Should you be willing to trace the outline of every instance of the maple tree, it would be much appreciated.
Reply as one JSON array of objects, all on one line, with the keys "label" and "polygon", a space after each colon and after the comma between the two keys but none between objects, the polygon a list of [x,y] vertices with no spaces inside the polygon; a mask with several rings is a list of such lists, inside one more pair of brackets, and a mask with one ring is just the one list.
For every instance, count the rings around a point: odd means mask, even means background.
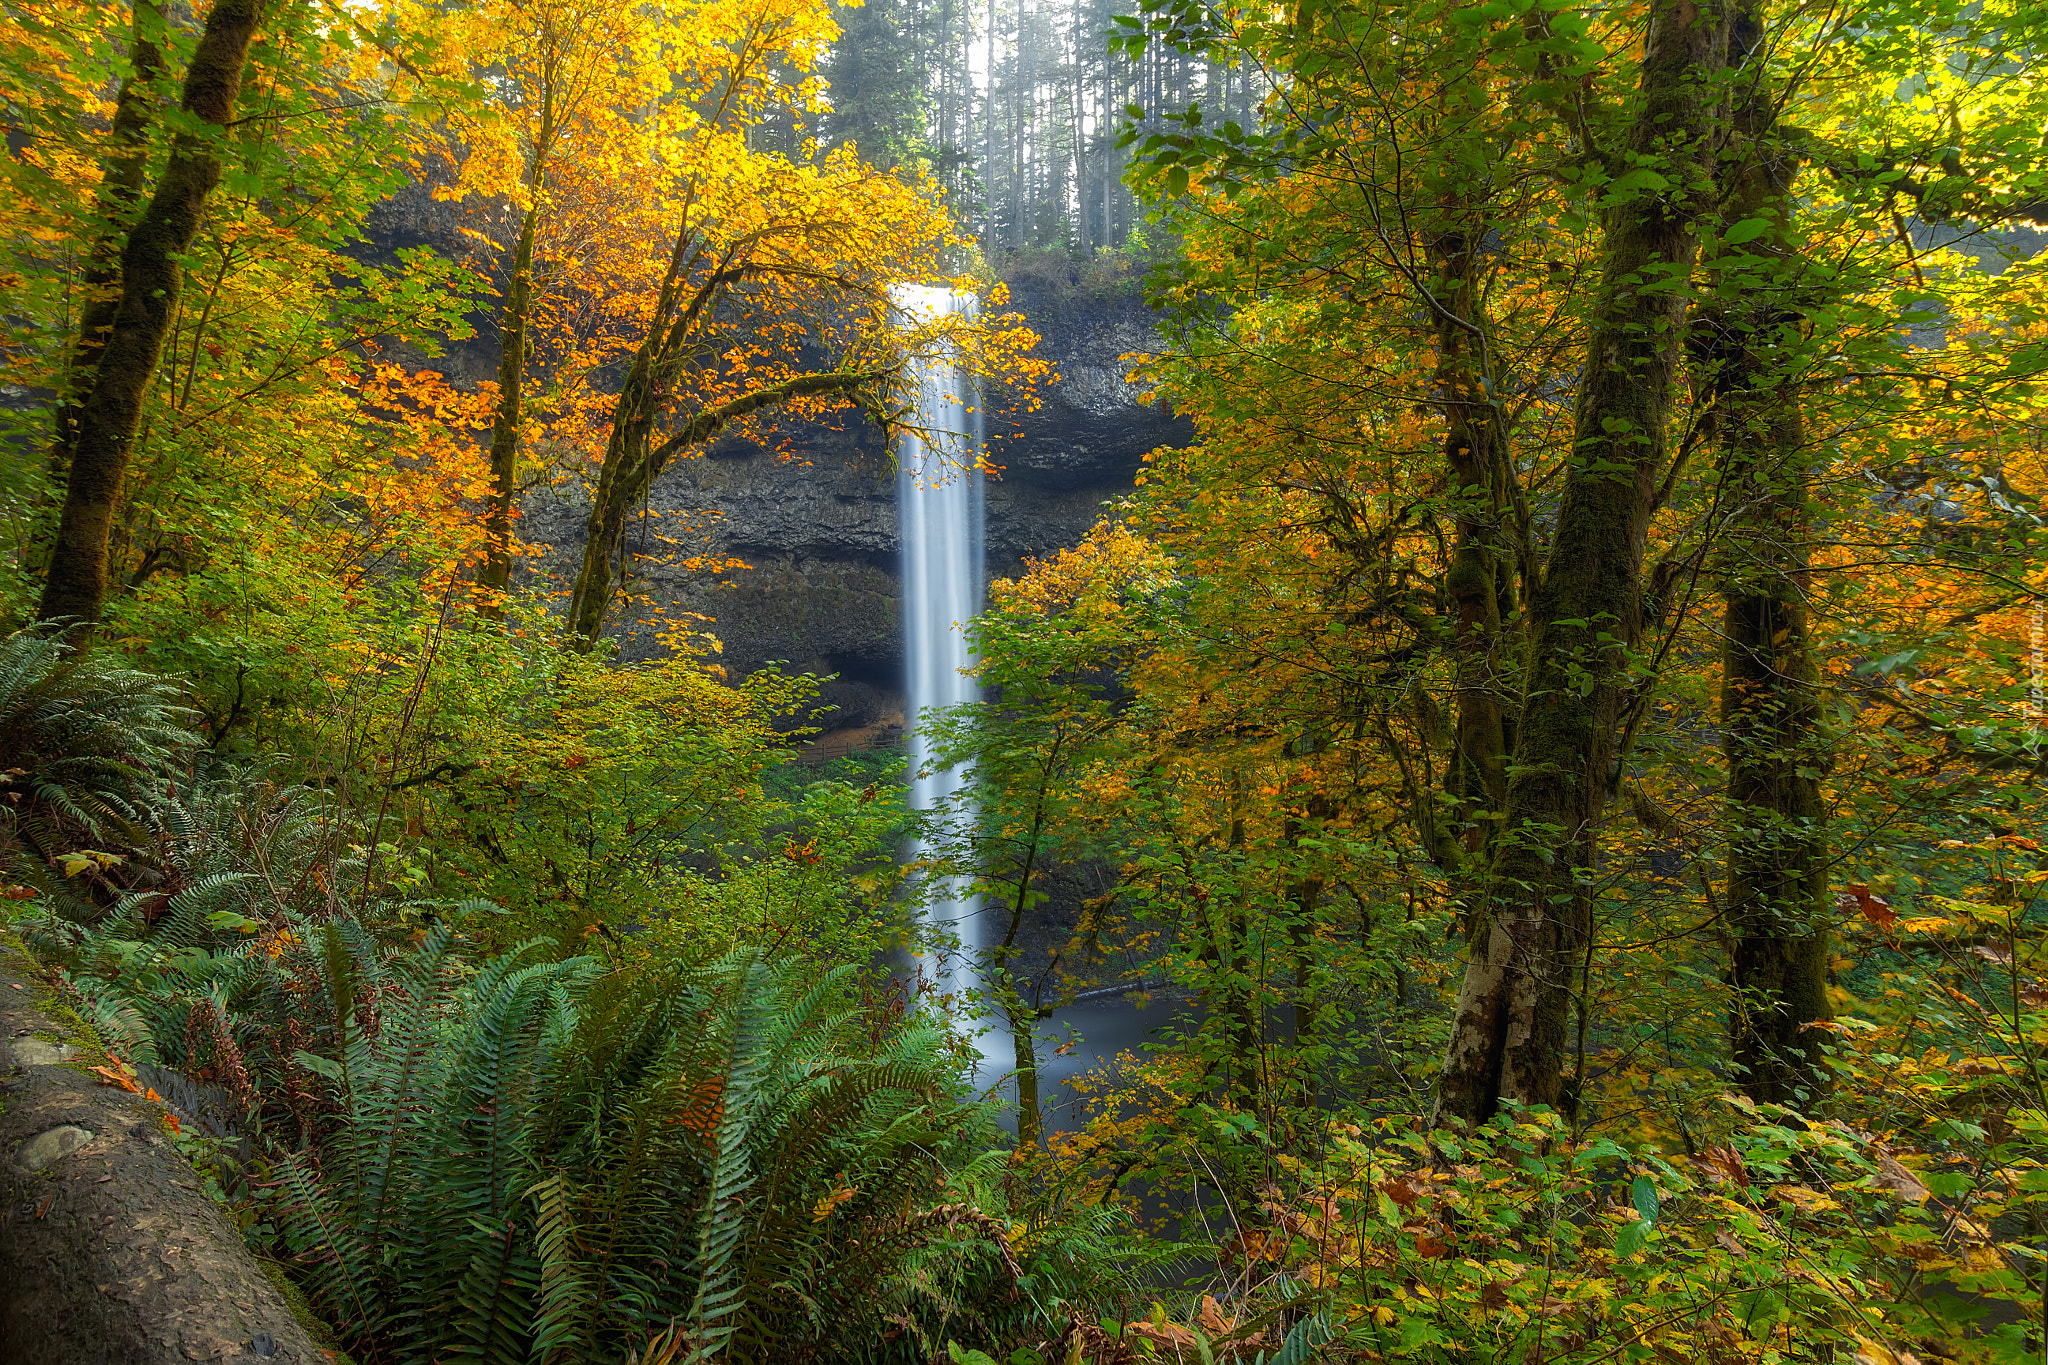
[{"label": "maple tree", "polygon": [[[636,116],[670,95],[661,24],[673,16],[598,4],[568,3],[543,7],[508,5],[467,12],[461,36],[447,35],[441,14],[400,11],[398,23],[437,36],[472,73],[487,74],[502,103],[461,120],[456,132],[463,152],[455,182],[439,194],[504,192],[520,212],[497,320],[500,358],[488,453],[493,487],[485,525],[488,548],[477,578],[484,588],[503,593],[511,582],[516,504],[520,489],[518,454],[526,426],[526,386],[544,299],[536,297],[536,255],[562,209],[555,181],[606,174],[644,185],[660,139],[670,134],[662,119]],[[582,164],[566,175],[556,163],[569,155]]]},{"label": "maple tree", "polygon": [[[1642,24],[1677,41],[1649,10],[1603,20],[1321,9],[1279,23],[1158,4],[1130,38],[1226,51],[1235,43],[1300,73],[1260,134],[1189,118],[1143,144],[1155,192],[1191,195],[1184,298],[1234,291],[1241,308],[1222,325],[1195,315],[1158,371],[1164,390],[1205,421],[1207,446],[1155,464],[1162,532],[1210,573],[1236,574],[1224,556],[1300,536],[1301,570],[1327,594],[1308,622],[1341,621],[1343,649],[1370,622],[1383,649],[1345,695],[1337,629],[1310,625],[1305,641],[1262,621],[1232,655],[1303,672],[1291,691],[1261,689],[1258,722],[1315,741],[1317,708],[1408,773],[1402,820],[1451,883],[1457,909],[1479,936],[1441,1099],[1449,1113],[1480,1118],[1499,1098],[1570,1101],[1573,1013],[1583,1041],[1602,808],[1637,766],[1665,664],[1684,657],[1702,565],[1713,555],[1736,623],[1759,611],[1767,624],[1732,629],[1729,711],[1738,782],[1736,899],[1758,931],[1737,948],[1754,1001],[1738,1017],[1824,1021],[1813,883],[1794,895],[1785,868],[1814,867],[1815,785],[1826,764],[1808,704],[1797,701],[1802,650],[1784,612],[1799,580],[1805,448],[1781,391],[1845,420],[1843,402],[1897,403],[1852,376],[1848,394],[1814,372],[1889,363],[1845,356],[1887,342],[1870,331],[1809,329],[1816,312],[1850,320],[1894,289],[1906,259],[1857,256],[1801,267],[1773,249],[1771,175],[1810,155],[1836,172],[1811,228],[1831,242],[1870,242],[1886,199],[1848,166],[1864,124],[1819,156],[1754,112],[1759,89],[1817,110],[1840,77],[1780,88],[1768,65],[1722,66],[1719,29],[1660,76],[1653,51],[1634,91],[1604,56]],[[1817,38],[1794,18],[1729,11],[1744,61],[1767,64]],[[1403,401],[1441,413],[1444,461],[1415,498],[1396,494],[1423,436]],[[1994,82],[1959,80],[1954,93],[1978,101],[1991,147],[2007,148],[2005,94]],[[1651,310],[1611,316],[1648,368],[1639,373],[1599,363],[1603,307]],[[1399,44],[1426,31],[1445,60],[1433,81],[1403,65]],[[2039,172],[2026,160],[1981,170],[1977,184],[2025,185]],[[1432,684],[1449,692],[1451,749],[1438,767],[1434,698]],[[1238,581],[1264,601],[1279,568],[1268,562]],[[1627,139],[1638,97],[1655,134],[1633,152]],[[1684,177],[1653,167],[1655,155],[1700,157]],[[1775,537],[1779,567],[1739,568]],[[1643,210],[1635,196],[1669,193],[1682,208]],[[1747,1051],[1759,1089],[1775,1091],[1759,1052]],[[1369,607],[1337,605],[1377,577]],[[1882,43],[1849,60],[1899,61]],[[1812,1033],[1753,1046],[1803,1049]],[[1415,354],[1418,310],[1434,344]],[[1436,378],[1425,395],[1406,377],[1420,368]],[[1777,455],[1760,454],[1775,411]],[[1794,940],[1806,975],[1786,974]],[[1718,472],[1694,452],[1724,449]],[[1312,695],[1309,715],[1279,719]],[[1744,716],[1766,734],[1742,741]],[[2011,190],[1998,212],[2025,210]]]}]

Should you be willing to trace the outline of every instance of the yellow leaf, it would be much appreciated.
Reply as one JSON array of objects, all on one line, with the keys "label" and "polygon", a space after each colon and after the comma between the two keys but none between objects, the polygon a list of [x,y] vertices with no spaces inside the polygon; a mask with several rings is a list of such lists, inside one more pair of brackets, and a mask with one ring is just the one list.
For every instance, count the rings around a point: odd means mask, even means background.
[{"label": "yellow leaf", "polygon": [[853,1197],[857,1191],[853,1186],[837,1186],[819,1198],[813,1206],[812,1215],[814,1222],[821,1222],[830,1216],[837,1207]]},{"label": "yellow leaf", "polygon": [[1831,1197],[1803,1186],[1788,1184],[1775,1187],[1771,1192],[1777,1198],[1793,1205],[1804,1212],[1810,1213],[1824,1211],[1838,1206]]}]

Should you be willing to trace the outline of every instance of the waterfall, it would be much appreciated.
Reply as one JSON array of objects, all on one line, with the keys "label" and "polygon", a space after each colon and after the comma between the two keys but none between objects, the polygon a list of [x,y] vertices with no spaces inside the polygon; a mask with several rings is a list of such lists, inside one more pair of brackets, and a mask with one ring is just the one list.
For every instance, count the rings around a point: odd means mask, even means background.
[{"label": "waterfall", "polygon": [[[977,699],[976,685],[960,671],[970,664],[964,626],[983,606],[982,417],[972,375],[953,360],[935,355],[918,358],[912,369],[915,415],[899,439],[897,491],[907,683],[907,726],[911,729],[912,810],[937,809],[960,789],[960,775],[951,769],[922,775],[931,747],[917,727],[928,710],[949,708]],[[936,887],[925,911],[926,925],[956,938],[960,952],[926,960],[942,990],[961,997],[979,983],[979,903],[962,881]],[[892,289],[892,301],[913,326],[977,311],[974,295],[943,288],[905,285]]]}]

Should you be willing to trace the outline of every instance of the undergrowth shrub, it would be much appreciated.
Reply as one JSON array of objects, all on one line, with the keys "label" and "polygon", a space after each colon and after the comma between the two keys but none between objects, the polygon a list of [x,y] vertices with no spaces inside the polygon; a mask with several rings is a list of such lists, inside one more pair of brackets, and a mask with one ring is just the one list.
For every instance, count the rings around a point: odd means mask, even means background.
[{"label": "undergrowth shrub", "polygon": [[995,1215],[1004,1161],[981,1110],[958,1099],[957,1054],[945,1033],[916,1021],[876,1039],[862,1010],[846,1004],[849,972],[808,979],[803,967],[744,951],[705,965],[610,969],[589,957],[541,963],[514,952],[465,974],[451,955],[452,935],[437,929],[384,996],[375,1035],[351,1027],[339,1058],[321,1065],[339,1095],[341,1123],[328,1143],[280,1163],[267,1222],[317,1303],[371,1359],[605,1360],[673,1325],[695,1359],[925,1359],[941,1334],[987,1333],[1034,1310],[1007,1220]]},{"label": "undergrowth shrub", "polygon": [[477,962],[460,931],[491,907],[410,907],[440,914],[403,936],[352,917],[272,905],[255,921],[249,882],[226,875],[198,880],[145,923],[138,894],[95,925],[44,917],[29,935],[68,963],[60,977],[121,1057],[159,1064],[226,1092],[256,1155],[228,1188],[260,1248],[284,1262],[361,1360],[610,1360],[660,1335],[686,1359],[923,1361],[946,1341],[1047,1341],[1080,1310],[1117,1299],[1160,1253],[1140,1253],[1119,1209],[1061,1205],[1017,1184],[989,1112],[963,1098],[965,1053],[950,1032],[861,984],[850,967],[819,974],[808,960],[747,950],[702,963],[676,943],[664,957],[550,959],[544,941]]},{"label": "undergrowth shrub", "polygon": [[[537,939],[497,952],[520,918],[493,901],[420,900],[444,854],[423,822],[288,760],[226,762],[198,752],[168,685],[14,639],[36,769],[7,808],[41,818],[47,838],[0,849],[22,901],[8,918],[108,1043],[106,1079],[206,1103],[209,1184],[260,1249],[285,1265],[360,1360],[927,1360],[950,1345],[1065,1359],[1064,1341],[1177,1249],[1132,1238],[1124,1214],[1021,1178],[987,1107],[970,1099],[971,1048],[867,967],[892,931],[895,866],[880,850],[899,819],[886,770],[863,787],[827,781],[766,801],[750,739],[736,763],[702,769],[722,795],[700,860],[662,865],[672,900],[623,883]],[[632,780],[687,830],[690,796],[649,778],[695,761],[666,751]],[[586,725],[559,767],[579,775],[598,765]],[[646,729],[674,718],[622,703],[626,720]],[[496,847],[533,832],[511,817]],[[631,759],[623,719],[605,733]],[[107,730],[80,711],[97,705],[115,721]]]},{"label": "undergrowth shrub", "polygon": [[1387,1119],[1376,1132],[1345,1124],[1320,1162],[1291,1162],[1292,1177],[1227,1210],[1221,1281],[1191,1312],[1156,1311],[1130,1324],[1118,1347],[1132,1358],[1188,1361],[1300,1359],[1311,1346],[1327,1361],[1510,1362],[1854,1362],[1858,1365],[1912,1365],[1921,1358],[2017,1363],[2039,1357],[2026,1338],[2042,1307],[2041,1293],[1984,1224],[1930,1190],[1940,1158],[1893,1147],[1839,1120],[1821,1121],[1729,1096],[1736,1110],[1721,1137],[1684,1156],[1573,1135],[1556,1113],[1530,1108],[1467,1136]]},{"label": "undergrowth shrub", "polygon": [[131,829],[122,864],[58,881],[16,919],[23,938],[54,970],[81,1014],[93,1022],[119,1059],[168,1068],[188,1080],[225,1091],[229,1124],[243,1137],[302,1143],[314,1142],[333,1107],[306,1060],[338,1051],[349,1012],[372,1024],[383,983],[427,926],[441,921],[474,923],[496,912],[490,904],[406,902],[391,895],[360,842],[361,830],[329,796],[250,764],[217,778],[180,786],[167,779]]}]

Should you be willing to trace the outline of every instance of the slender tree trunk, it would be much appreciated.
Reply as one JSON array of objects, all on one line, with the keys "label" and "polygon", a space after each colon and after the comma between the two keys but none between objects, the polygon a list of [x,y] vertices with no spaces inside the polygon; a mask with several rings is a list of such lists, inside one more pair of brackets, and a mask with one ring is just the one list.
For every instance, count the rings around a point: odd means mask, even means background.
[{"label": "slender tree trunk", "polygon": [[544,21],[541,39],[549,55],[539,102],[540,111],[522,181],[531,200],[522,222],[500,322],[501,352],[489,458],[494,486],[486,514],[486,558],[478,579],[489,595],[483,613],[494,618],[502,612],[502,596],[510,583],[517,494],[517,456],[523,433],[523,391],[525,371],[532,350],[533,262],[542,214],[549,161],[567,112],[560,106],[559,65],[563,40],[551,21]]},{"label": "slender tree trunk", "polygon": [[1721,716],[1727,773],[1728,877],[1725,914],[1736,938],[1729,979],[1737,992],[1731,1022],[1733,1055],[1744,1091],[1759,1101],[1803,1105],[1823,1098],[1828,1085],[1820,1050],[1828,1035],[1805,1026],[1834,1017],[1826,992],[1829,951],[1829,914],[1825,811],[1819,779],[1832,757],[1821,714],[1806,602],[1808,585],[1803,508],[1807,495],[1803,428],[1795,398],[1760,394],[1756,412],[1743,418],[1747,433],[1731,437],[1732,480],[1750,485],[1723,589],[1726,612]]},{"label": "slender tree trunk", "polygon": [[[1832,744],[1823,722],[1808,617],[1808,453],[1796,374],[1799,317],[1808,302],[1789,228],[1797,158],[1775,127],[1771,93],[1757,80],[1736,121],[1749,143],[1725,211],[1729,223],[1760,218],[1772,227],[1741,250],[1767,264],[1722,275],[1719,306],[1707,314],[1719,367],[1713,382],[1724,486],[1732,512],[1720,578],[1725,610],[1721,715],[1729,844],[1725,914],[1735,941],[1729,976],[1736,993],[1730,1021],[1733,1059],[1745,1092],[1758,1101],[1804,1106],[1824,1097],[1828,1086],[1820,1049],[1827,1033],[1805,1026],[1833,1018],[1826,992],[1829,938],[1826,813],[1820,778],[1832,761]],[[1745,5],[1734,32],[1742,50],[1759,46],[1753,6]]]},{"label": "slender tree trunk", "polygon": [[[1319,1074],[1307,1055],[1315,1043],[1317,1004],[1315,989],[1318,938],[1317,929],[1326,883],[1322,876],[1308,876],[1289,885],[1286,897],[1293,907],[1293,919],[1288,931],[1292,956],[1292,1011],[1297,1093],[1303,1108],[1313,1108],[1319,1089]],[[1330,821],[1338,815],[1337,805],[1326,792],[1318,791],[1309,797],[1303,819],[1288,817],[1284,839],[1297,852],[1304,837],[1320,837]]]},{"label": "slender tree trunk", "polygon": [[988,0],[987,17],[985,78],[987,83],[983,104],[983,156],[982,167],[983,197],[985,205],[983,255],[991,263],[996,257],[996,211],[997,203],[995,177],[997,114],[996,98],[997,78],[996,51],[997,23],[997,0]]},{"label": "slender tree trunk", "polygon": [[163,67],[158,37],[164,22],[155,0],[137,0],[133,6],[129,72],[119,88],[103,174],[95,206],[94,235],[80,280],[80,320],[56,415],[56,429],[49,460],[51,473],[58,482],[68,477],[84,406],[120,300],[122,245],[142,193],[148,160],[148,130],[152,88]]},{"label": "slender tree trunk", "polygon": [[1637,190],[1607,214],[1602,280],[1575,416],[1574,446],[1545,577],[1532,594],[1530,658],[1506,808],[1440,1082],[1438,1119],[1483,1122],[1505,1099],[1553,1106],[1563,1098],[1572,984],[1592,920],[1589,872],[1609,789],[1623,691],[1641,622],[1642,563],[1685,328],[1689,279],[1697,252],[1698,185],[1709,175],[1708,144],[1725,64],[1727,24],[1717,4],[1653,0],[1641,67],[1639,110],[1628,140],[1629,163],[1656,165],[1665,184]]},{"label": "slender tree trunk", "polygon": [[181,283],[179,259],[191,246],[208,199],[222,175],[214,140],[224,133],[240,90],[248,50],[260,17],[261,0],[215,0],[185,78],[182,103],[185,113],[209,129],[178,133],[152,199],[130,233],[122,254],[121,292],[89,390],[79,413],[66,492],[40,607],[41,620],[96,624],[108,590],[108,543],[144,405],[176,307]]},{"label": "slender tree trunk", "polygon": [[1042,1014],[1036,1005],[1025,1001],[1016,970],[1018,956],[1017,936],[1032,902],[1032,886],[1046,823],[1050,786],[1042,782],[1011,900],[1008,928],[995,956],[1000,998],[1011,1034],[1018,1089],[1018,1148],[1025,1151],[1035,1145],[1039,1137],[1041,1096],[1034,1026]]},{"label": "slender tree trunk", "polygon": [[1262,1040],[1258,987],[1262,977],[1253,953],[1249,892],[1243,858],[1247,842],[1246,823],[1241,813],[1247,788],[1243,772],[1234,770],[1231,776],[1232,817],[1227,842],[1232,858],[1234,881],[1227,899],[1212,918],[1219,966],[1225,981],[1221,1001],[1211,1007],[1223,1016],[1230,1041],[1232,1088],[1243,1111],[1255,1113],[1260,1096],[1260,1058]]},{"label": "slender tree trunk", "polygon": [[485,612],[495,617],[502,609],[500,597],[510,584],[513,522],[517,492],[517,454],[523,430],[523,387],[525,366],[530,346],[529,332],[532,292],[532,264],[541,210],[539,153],[529,175],[529,188],[534,197],[523,219],[501,318],[501,354],[489,457],[492,477],[492,492],[485,519],[487,547],[479,582],[494,595]]},{"label": "slender tree trunk", "polygon": [[1075,242],[1085,257],[1090,251],[1092,233],[1088,206],[1086,145],[1084,127],[1086,104],[1085,64],[1082,57],[1083,23],[1080,0],[1076,0],[1069,13],[1069,35],[1073,63],[1068,94],[1071,118],[1072,166],[1074,177],[1074,208]]},{"label": "slender tree trunk", "polygon": [[1005,244],[1012,252],[1023,244],[1022,221],[1024,210],[1023,182],[1025,165],[1024,88],[1023,72],[1024,60],[1024,0],[1016,0],[1014,41],[1009,52],[1009,101],[1006,196],[1008,217]]}]

